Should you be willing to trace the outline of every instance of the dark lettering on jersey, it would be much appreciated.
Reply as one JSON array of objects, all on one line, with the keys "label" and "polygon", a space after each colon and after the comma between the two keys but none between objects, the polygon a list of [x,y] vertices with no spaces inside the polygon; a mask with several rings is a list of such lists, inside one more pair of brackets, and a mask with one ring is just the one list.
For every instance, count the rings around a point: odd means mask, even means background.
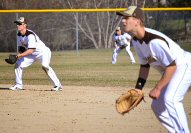
[{"label": "dark lettering on jersey", "polygon": [[21,45],[26,48],[27,48],[27,43],[23,42],[21,42]]},{"label": "dark lettering on jersey", "polygon": [[145,35],[144,35],[143,39],[139,39],[134,36],[133,39],[133,40],[138,41],[139,41],[140,45],[141,43],[142,45],[143,41],[147,44],[149,44],[150,41],[154,39],[160,39],[164,41],[165,41],[169,48],[169,45],[167,41],[162,37],[158,35],[145,31]]},{"label": "dark lettering on jersey", "polygon": [[35,37],[36,43],[37,41],[35,33],[31,32],[33,31],[26,30],[26,32],[23,36],[20,32],[17,33],[18,36],[22,36],[22,37],[27,36],[31,34],[33,34]]}]

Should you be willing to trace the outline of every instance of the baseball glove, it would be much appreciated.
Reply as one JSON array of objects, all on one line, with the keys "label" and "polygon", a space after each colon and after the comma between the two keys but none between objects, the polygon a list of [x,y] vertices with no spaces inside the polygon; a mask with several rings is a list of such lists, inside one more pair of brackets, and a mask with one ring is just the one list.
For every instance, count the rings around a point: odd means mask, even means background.
[{"label": "baseball glove", "polygon": [[8,59],[5,59],[5,63],[6,62],[9,64],[15,64],[17,60],[17,55],[10,54]]},{"label": "baseball glove", "polygon": [[122,49],[126,48],[126,45],[122,45],[121,44],[120,49]]},{"label": "baseball glove", "polygon": [[120,96],[116,101],[116,108],[117,112],[123,115],[126,113],[127,113],[133,109],[143,100],[144,100],[144,94],[142,90],[136,89],[131,89],[129,90],[125,93]]}]

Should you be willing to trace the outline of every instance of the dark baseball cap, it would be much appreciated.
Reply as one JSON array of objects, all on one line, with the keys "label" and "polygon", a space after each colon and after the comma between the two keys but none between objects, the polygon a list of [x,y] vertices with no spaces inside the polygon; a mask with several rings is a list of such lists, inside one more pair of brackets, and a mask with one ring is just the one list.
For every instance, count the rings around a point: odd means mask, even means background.
[{"label": "dark baseball cap", "polygon": [[134,17],[139,19],[143,21],[144,23],[144,18],[143,11],[139,8],[136,6],[131,6],[129,7],[128,8],[128,9],[124,11],[118,12],[116,14],[121,16]]},{"label": "dark baseball cap", "polygon": [[20,17],[18,20],[14,21],[14,23],[19,24],[27,24],[27,22],[25,18],[24,17]]}]

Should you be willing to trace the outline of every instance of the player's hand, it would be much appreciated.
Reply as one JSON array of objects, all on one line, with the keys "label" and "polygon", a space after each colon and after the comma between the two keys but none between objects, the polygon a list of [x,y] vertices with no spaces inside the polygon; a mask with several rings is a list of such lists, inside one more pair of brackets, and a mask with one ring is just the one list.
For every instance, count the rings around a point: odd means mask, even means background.
[{"label": "player's hand", "polygon": [[149,94],[149,98],[150,97],[153,99],[158,99],[160,96],[161,91],[159,89],[155,88],[151,90]]},{"label": "player's hand", "polygon": [[21,58],[21,54],[18,54],[17,57],[17,59],[20,59]]}]

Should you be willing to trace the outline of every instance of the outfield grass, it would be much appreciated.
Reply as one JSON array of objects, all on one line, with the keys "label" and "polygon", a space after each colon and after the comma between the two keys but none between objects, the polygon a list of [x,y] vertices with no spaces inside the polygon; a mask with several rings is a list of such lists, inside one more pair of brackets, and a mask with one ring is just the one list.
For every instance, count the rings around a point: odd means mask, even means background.
[{"label": "outfield grass", "polygon": [[[76,51],[72,51],[52,52],[52,58],[51,65],[54,70],[61,81],[63,85],[89,86],[131,86],[133,87],[137,78],[139,68],[139,64],[131,64],[129,59],[124,50],[120,53],[117,64],[113,65],[111,63],[111,58],[113,49],[94,49],[90,50],[80,50],[77,57]],[[51,82],[46,75],[42,70],[40,64],[37,62],[32,65],[24,70],[23,77],[23,84],[38,84],[51,85]],[[4,60],[10,53],[0,53],[0,84],[14,84],[14,78],[15,80],[14,71],[14,65],[5,64]],[[159,75],[155,70],[152,70],[151,76],[149,76],[149,81],[147,85],[150,86],[156,83]],[[132,49],[136,59],[138,61],[136,54],[134,53],[134,49]]]},{"label": "outfield grass", "polygon": [[[118,57],[118,62],[114,65],[111,64],[111,58],[113,49],[93,49],[89,50],[79,50],[77,57],[76,51],[72,51],[52,52],[52,58],[51,65],[54,70],[61,81],[63,85],[89,86],[113,86],[130,87],[134,87],[138,74],[139,68],[139,64],[131,64],[128,56],[126,54],[124,49]],[[47,76],[41,68],[41,65],[37,62],[32,65],[24,70],[23,76],[23,80],[24,84],[32,84],[30,85],[38,84],[51,85],[51,82]],[[0,53],[0,84],[14,84],[15,77],[14,74],[14,65],[10,65],[5,63],[4,59],[8,57],[9,53]],[[146,86],[151,87],[155,85],[157,81],[160,77],[160,74],[155,70],[151,68],[151,70]],[[191,48],[190,43],[182,46],[189,51]],[[138,62],[138,58],[133,49],[132,50],[134,55],[137,62]]]}]

